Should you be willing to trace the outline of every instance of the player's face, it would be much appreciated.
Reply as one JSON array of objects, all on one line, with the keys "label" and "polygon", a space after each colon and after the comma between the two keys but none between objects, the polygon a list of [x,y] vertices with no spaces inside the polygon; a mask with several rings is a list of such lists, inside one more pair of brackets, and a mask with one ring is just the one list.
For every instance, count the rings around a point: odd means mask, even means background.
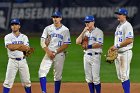
[{"label": "player's face", "polygon": [[123,22],[126,18],[126,16],[125,15],[117,14],[117,17],[118,21]]},{"label": "player's face", "polygon": [[19,31],[20,27],[20,25],[18,24],[11,24],[11,28],[13,32],[15,32]]},{"label": "player's face", "polygon": [[94,22],[85,22],[86,27],[92,28],[94,26]]},{"label": "player's face", "polygon": [[56,24],[60,24],[62,19],[61,17],[53,17],[52,20],[53,18],[53,23]]}]

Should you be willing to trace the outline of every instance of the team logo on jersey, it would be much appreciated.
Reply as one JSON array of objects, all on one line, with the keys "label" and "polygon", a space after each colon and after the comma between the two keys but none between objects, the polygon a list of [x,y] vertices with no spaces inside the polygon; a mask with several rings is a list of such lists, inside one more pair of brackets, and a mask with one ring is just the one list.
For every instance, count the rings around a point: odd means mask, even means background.
[{"label": "team logo on jersey", "polygon": [[22,41],[13,41],[12,44],[24,44],[24,42]]},{"label": "team logo on jersey", "polygon": [[129,35],[132,35],[131,31],[130,33],[129,31]]},{"label": "team logo on jersey", "polygon": [[88,37],[89,40],[93,40],[96,41],[96,37]]},{"label": "team logo on jersey", "polygon": [[57,37],[61,39],[63,39],[63,35],[54,33],[53,34],[52,32],[51,37]]},{"label": "team logo on jersey", "polygon": [[124,33],[120,31],[118,31],[114,34],[117,35],[122,35]]}]

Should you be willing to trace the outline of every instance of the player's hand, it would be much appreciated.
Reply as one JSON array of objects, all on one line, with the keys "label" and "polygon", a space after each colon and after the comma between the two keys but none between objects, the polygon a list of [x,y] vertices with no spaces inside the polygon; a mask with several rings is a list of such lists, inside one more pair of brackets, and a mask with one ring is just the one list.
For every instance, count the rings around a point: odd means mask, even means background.
[{"label": "player's hand", "polygon": [[48,57],[52,60],[54,59],[55,55],[53,51],[48,51],[47,53]]},{"label": "player's hand", "polygon": [[89,30],[89,27],[86,26],[83,31],[85,31],[85,32]]}]

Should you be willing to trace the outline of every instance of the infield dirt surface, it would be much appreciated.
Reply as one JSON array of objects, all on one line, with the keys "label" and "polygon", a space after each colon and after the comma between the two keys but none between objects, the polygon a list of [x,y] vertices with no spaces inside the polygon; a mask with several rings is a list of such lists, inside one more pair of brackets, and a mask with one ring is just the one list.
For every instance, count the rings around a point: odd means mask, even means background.
[{"label": "infield dirt surface", "polygon": [[[63,83],[61,84],[61,88],[60,93],[89,93],[88,87],[86,83],[71,83],[67,82],[69,83]],[[123,93],[123,90],[121,86],[121,83],[102,83],[102,92],[100,93]],[[21,84],[22,83],[14,83],[14,84],[10,92],[11,93],[25,93],[24,89]],[[140,93],[140,83],[131,83],[131,93]],[[32,83],[32,93],[41,93],[41,91],[39,83]],[[46,93],[54,93],[54,88],[53,83],[49,83],[47,84],[47,88],[48,92]],[[2,93],[2,82],[0,85],[0,93]]]}]

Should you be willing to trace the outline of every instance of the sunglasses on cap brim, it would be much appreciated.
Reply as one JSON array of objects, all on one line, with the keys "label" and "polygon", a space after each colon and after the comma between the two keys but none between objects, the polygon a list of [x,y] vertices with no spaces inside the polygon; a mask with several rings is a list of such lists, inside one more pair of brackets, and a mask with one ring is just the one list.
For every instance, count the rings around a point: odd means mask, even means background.
[{"label": "sunglasses on cap brim", "polygon": [[62,18],[59,16],[52,16],[52,18]]},{"label": "sunglasses on cap brim", "polygon": [[94,21],[85,21],[85,23],[89,23]]},{"label": "sunglasses on cap brim", "polygon": [[11,23],[11,25],[21,25],[18,23]]}]

